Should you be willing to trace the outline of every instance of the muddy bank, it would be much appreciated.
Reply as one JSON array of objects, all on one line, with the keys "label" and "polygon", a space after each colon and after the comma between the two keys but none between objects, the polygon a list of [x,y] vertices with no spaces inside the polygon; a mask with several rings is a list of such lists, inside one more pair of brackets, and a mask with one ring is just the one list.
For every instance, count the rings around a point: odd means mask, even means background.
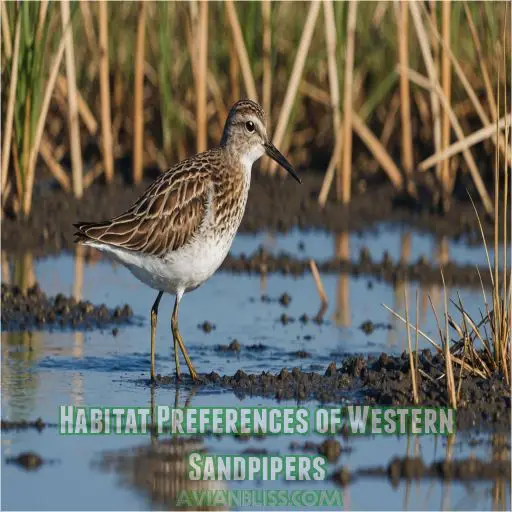
[{"label": "muddy bank", "polygon": [[[373,261],[368,251],[362,250],[358,261],[343,260],[335,258],[325,261],[316,262],[321,274],[334,274],[345,273],[355,276],[366,276],[390,283],[414,281],[424,284],[442,284],[441,267],[422,258],[412,264],[394,263],[386,253],[380,261]],[[243,255],[239,257],[228,256],[221,266],[222,270],[238,273],[253,273],[257,274],[278,273],[285,275],[299,276],[310,273],[310,260],[297,258],[290,254],[284,253],[273,255],[261,248],[249,256]],[[481,287],[479,272],[484,284],[491,284],[491,277],[488,267],[484,266],[464,265],[458,265],[454,263],[446,263],[442,268],[446,285],[453,286]]]},{"label": "muddy bank", "polygon": [[59,327],[70,327],[76,329],[85,329],[130,323],[133,319],[133,310],[126,304],[111,310],[103,304],[98,306],[92,304],[88,301],[77,301],[73,298],[59,294],[54,297],[48,297],[36,284],[24,292],[17,286],[2,284],[1,289],[1,311],[2,317],[1,330],[6,331],[22,331],[36,329]]},{"label": "muddy bank", "polygon": [[430,464],[426,464],[420,457],[394,457],[386,467],[380,466],[361,468],[352,472],[344,467],[332,474],[331,479],[339,485],[345,486],[361,478],[387,478],[395,488],[401,480],[436,479],[446,481],[458,481],[463,482],[488,480],[493,481],[502,480],[510,483],[511,473],[510,458],[487,461],[475,458],[451,460],[447,459],[437,460]]},{"label": "muddy bank", "polygon": [[53,426],[57,426],[54,424],[52,425],[44,422],[41,418],[37,418],[36,420],[32,421],[22,420],[18,421],[14,421],[6,420],[2,419],[0,425],[0,429],[7,432],[10,431],[19,431],[33,429],[42,432],[46,427]]},{"label": "muddy bank", "polygon": [[24,452],[15,457],[10,457],[6,459],[6,464],[14,464],[19,466],[28,471],[33,471],[38,469],[44,464],[50,463],[50,461],[45,460],[38,454],[34,452]]},{"label": "muddy bank", "polygon": [[[202,386],[231,389],[238,397],[253,396],[271,397],[278,400],[296,400],[300,401],[315,400],[325,404],[353,401],[370,405],[413,405],[413,398],[408,354],[392,356],[383,353],[379,356],[348,356],[338,368],[333,361],[328,367],[324,374],[303,371],[298,368],[288,369],[284,368],[276,375],[266,372],[259,374],[248,374],[239,369],[233,376],[222,376],[214,372],[200,376]],[[510,388],[506,385],[502,376],[497,374],[488,379],[469,375],[467,370],[463,373],[457,413],[457,428],[461,430],[486,426],[501,430],[510,428]],[[441,355],[427,349],[418,354],[418,391],[420,404],[424,406],[448,406],[448,402],[444,374],[444,361]],[[158,376],[157,384],[175,384],[174,376]],[[459,368],[455,367],[454,373],[457,386],[460,378]]]},{"label": "muddy bank", "polygon": [[[429,200],[412,205],[399,199],[391,186],[387,184],[364,184],[355,188],[352,202],[347,210],[331,199],[322,210],[317,201],[323,178],[322,174],[311,172],[302,173],[304,183],[300,186],[290,180],[271,179],[255,172],[245,216],[241,226],[241,232],[253,232],[265,230],[286,231],[296,227],[303,229],[321,229],[337,232],[361,230],[379,222],[386,221],[409,225],[416,229],[454,238],[463,237],[477,243],[481,243],[477,220],[470,202],[455,202],[448,213],[442,215],[421,204],[429,205]],[[82,221],[98,221],[120,214],[136,200],[149,184],[150,180],[139,186],[127,185],[119,179],[109,187],[98,183],[91,186],[79,201],[59,189],[40,184],[34,194],[31,219],[24,221],[15,218],[7,213],[2,222],[2,248],[10,252],[20,252],[31,251],[36,256],[72,249],[73,222]],[[485,232],[490,239],[493,231],[491,222],[481,213]]]},{"label": "muddy bank", "polygon": [[[150,443],[132,448],[105,452],[93,463],[93,467],[102,472],[115,475],[122,486],[135,489],[149,498],[151,502],[160,504],[171,511],[177,508],[177,499],[182,491],[195,492],[208,491],[222,491],[229,488],[229,482],[221,481],[190,480],[187,476],[189,454],[199,451],[208,456],[207,448],[200,439],[180,437],[162,440],[154,439]],[[336,484],[345,487],[365,478],[387,480],[394,489],[401,481],[438,480],[446,482],[459,482],[486,481],[506,483],[510,481],[510,458],[486,460],[475,458],[452,460],[446,458],[437,460],[430,464],[425,463],[420,457],[393,457],[386,466],[373,466],[363,467],[351,471],[344,466],[334,466],[347,450],[332,447],[339,442],[329,439],[320,445],[306,442],[303,446],[289,447],[304,453],[323,453],[335,449],[337,456],[329,459],[330,480]],[[263,448],[259,448],[242,450],[243,455],[263,455],[269,453]],[[202,509],[220,509],[213,505],[209,507],[205,502]],[[300,486],[300,482],[296,482],[290,489]]]}]

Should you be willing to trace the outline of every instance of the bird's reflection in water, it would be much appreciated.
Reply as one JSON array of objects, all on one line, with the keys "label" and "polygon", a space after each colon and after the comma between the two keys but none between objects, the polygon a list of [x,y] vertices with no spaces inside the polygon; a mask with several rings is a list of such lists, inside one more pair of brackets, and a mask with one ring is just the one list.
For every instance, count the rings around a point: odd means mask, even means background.
[{"label": "bird's reflection in water", "polygon": [[[181,501],[184,490],[189,495],[203,492],[226,491],[227,487],[224,481],[196,481],[188,479],[189,463],[189,454],[199,452],[203,454],[207,453],[202,437],[178,436],[158,438],[154,430],[148,428],[151,432],[151,441],[147,443],[127,449],[105,452],[97,465],[102,471],[118,473],[121,485],[130,487],[148,497],[158,509],[162,506],[169,510],[179,510],[185,508]],[[210,506],[205,500],[205,505],[201,507],[194,504],[193,509],[198,510],[228,510],[224,508]],[[151,387],[151,398],[152,418],[154,418],[154,389]],[[176,394],[175,406],[178,406],[179,399],[178,388]],[[185,408],[188,404],[190,397],[185,402]]]}]

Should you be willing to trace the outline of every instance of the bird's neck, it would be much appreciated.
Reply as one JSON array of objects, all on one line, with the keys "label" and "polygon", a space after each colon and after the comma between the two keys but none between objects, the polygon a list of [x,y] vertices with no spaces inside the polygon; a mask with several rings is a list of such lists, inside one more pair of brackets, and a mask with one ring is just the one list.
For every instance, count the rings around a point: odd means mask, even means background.
[{"label": "bird's neck", "polygon": [[213,177],[214,187],[213,191],[214,197],[213,205],[214,205],[213,213],[215,222],[221,229],[234,236],[242,219],[248,196],[250,185],[253,160],[237,152],[226,152],[224,156],[224,164]]},{"label": "bird's neck", "polygon": [[250,176],[253,164],[264,154],[263,148],[246,145],[241,145],[243,146],[226,144],[223,149],[226,153],[228,160],[232,163],[233,167],[243,170],[246,175],[250,178]]}]

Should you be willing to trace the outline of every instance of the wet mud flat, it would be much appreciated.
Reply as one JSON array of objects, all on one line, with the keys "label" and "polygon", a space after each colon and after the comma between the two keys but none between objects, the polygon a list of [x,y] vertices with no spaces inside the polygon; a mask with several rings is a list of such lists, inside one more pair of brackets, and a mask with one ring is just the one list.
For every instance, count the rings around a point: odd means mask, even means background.
[{"label": "wet mud flat", "polygon": [[[289,369],[283,368],[277,375],[264,371],[259,374],[247,374],[241,369],[231,376],[222,376],[214,372],[200,375],[200,385],[212,388],[223,388],[231,390],[240,398],[248,396],[259,396],[282,400],[294,400],[301,401],[316,400],[324,404],[355,403],[384,406],[407,406],[414,405],[408,354],[404,352],[400,357],[383,353],[379,356],[348,356],[338,368],[333,361],[323,373],[302,371],[298,368]],[[499,431],[510,431],[510,388],[505,383],[502,375],[496,374],[486,379],[471,374],[466,370],[460,374],[460,368],[454,367],[455,385],[461,384],[456,417],[458,431],[487,426]],[[444,361],[442,355],[433,353],[425,348],[418,356],[418,386],[419,402],[420,406],[445,407],[449,406],[444,375]],[[163,385],[175,384],[174,376],[158,376],[157,383]]]},{"label": "wet mud flat", "polygon": [[[129,486],[149,496],[152,502],[162,504],[174,510],[179,491],[220,490],[227,489],[227,483],[222,481],[189,480],[186,475],[188,467],[187,457],[190,453],[199,451],[205,454],[206,448],[201,438],[192,438],[174,437],[170,439],[153,439],[151,443],[131,448],[104,452],[93,465],[102,472],[116,474],[122,486]],[[367,478],[386,480],[395,488],[403,481],[436,480],[467,483],[477,481],[510,482],[510,458],[506,456],[485,460],[474,457],[459,459],[442,458],[426,464],[421,457],[393,457],[386,465],[374,466],[364,466],[351,470],[346,467],[337,465],[340,459],[339,455],[328,459],[330,472],[329,480],[338,486],[345,487]],[[331,439],[320,445],[330,444],[340,446],[338,441]],[[310,452],[315,443],[308,442]],[[258,451],[259,456],[265,452]]]},{"label": "wet mud flat", "polygon": [[1,306],[2,322],[1,327],[2,331],[23,331],[35,329],[61,327],[69,327],[75,329],[88,329],[96,327],[108,327],[135,323],[135,319],[131,307],[127,304],[110,309],[105,305],[94,305],[88,301],[78,301],[72,297],[67,297],[62,294],[58,294],[54,297],[48,297],[37,284],[24,291],[17,286],[4,284],[1,285]]},{"label": "wet mud flat", "polygon": [[331,475],[332,481],[343,487],[357,480],[365,478],[388,478],[393,487],[397,487],[400,481],[420,480],[424,479],[430,480],[434,479],[449,482],[457,481],[461,482],[480,481],[484,480],[510,482],[511,475],[510,458],[487,461],[473,458],[451,460],[447,459],[438,460],[426,465],[421,457],[395,457],[385,466],[363,467],[351,472],[346,468],[341,468]]},{"label": "wet mud flat", "polygon": [[[386,465],[360,467],[351,471],[347,467],[343,466],[331,473],[330,477],[337,485],[345,486],[360,478],[387,478],[395,488],[402,480],[436,479],[446,481],[456,481],[465,482],[477,480],[487,480],[494,481],[499,480],[510,481],[511,472],[510,457],[510,437],[502,435],[494,435],[492,439],[492,460],[484,460],[473,457],[461,459],[442,458],[426,464],[420,456],[393,457]],[[346,443],[346,439],[341,442],[334,438],[330,438],[320,443],[309,441],[302,443],[293,442],[289,445],[291,450],[303,453],[317,453],[325,456],[329,463],[334,464],[343,459],[343,453],[351,453],[353,448]],[[470,438],[463,441],[469,445],[476,442]],[[446,443],[452,443],[451,439]]]},{"label": "wet mud flat", "polygon": [[14,431],[24,431],[32,429],[41,432],[49,426],[56,426],[55,424],[51,425],[43,421],[42,418],[38,418],[32,421],[24,420],[14,421],[6,420],[2,419],[0,425],[0,429],[5,432]]},{"label": "wet mud flat", "polygon": [[[362,191],[355,187],[353,199],[348,207],[344,207],[332,199],[321,209],[318,204],[318,196],[323,180],[323,174],[312,172],[302,173],[303,183],[300,187],[291,181],[266,177],[255,171],[246,211],[240,228],[240,232],[255,232],[266,230],[285,232],[293,228],[322,230],[339,232],[363,230],[381,221],[409,225],[417,230],[431,232],[452,238],[464,238],[471,242],[482,243],[477,219],[470,201],[455,202],[449,212],[442,215],[428,207],[429,201],[410,203],[402,200],[395,190],[388,184],[375,184]],[[7,212],[2,222],[2,247],[9,252],[32,251],[35,256],[51,254],[73,248],[72,236],[74,231],[72,224],[79,221],[97,221],[119,215],[133,203],[152,181],[148,180],[137,186],[129,185],[119,180],[110,186],[97,183],[91,186],[80,201],[60,189],[40,184],[35,192],[30,220],[22,220]],[[492,222],[480,211],[484,232],[489,238],[493,232]]]},{"label": "wet mud flat", "polygon": [[[316,262],[319,270],[322,274],[334,274],[345,273],[355,276],[373,277],[381,281],[393,284],[397,282],[414,281],[424,284],[443,284],[442,274],[446,285],[451,286],[462,285],[472,287],[480,287],[482,283],[486,285],[492,282],[489,268],[484,266],[462,265],[448,262],[441,267],[428,261],[423,257],[416,262],[409,264],[400,262],[394,263],[389,256],[385,254],[380,261],[372,260],[370,252],[362,248],[358,261],[353,261],[335,258]],[[276,273],[298,277],[310,272],[310,260],[297,258],[290,254],[284,252],[274,256],[261,248],[254,253],[237,257],[228,255],[221,267],[222,270],[238,273],[261,274],[269,274]]]}]

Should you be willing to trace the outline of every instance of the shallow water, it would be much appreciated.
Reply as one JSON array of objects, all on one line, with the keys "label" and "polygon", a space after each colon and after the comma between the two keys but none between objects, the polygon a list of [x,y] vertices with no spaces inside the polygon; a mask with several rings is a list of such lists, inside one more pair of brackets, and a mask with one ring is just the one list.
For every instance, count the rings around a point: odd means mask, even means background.
[{"label": "shallow water", "polygon": [[[415,284],[398,283],[395,287],[368,278],[328,275],[322,277],[330,303],[322,325],[297,320],[304,313],[313,318],[320,304],[311,275],[298,278],[269,275],[263,281],[259,276],[235,275],[220,271],[203,287],[184,297],[180,309],[180,328],[197,371],[233,374],[240,368],[249,373],[296,367],[323,372],[330,361],[340,362],[346,353],[403,352],[407,340],[402,323],[394,321],[381,302],[403,314],[404,288],[408,293],[411,321],[415,322],[415,298],[418,291],[420,329],[438,340],[437,327],[427,297],[442,311],[443,290],[438,286],[423,289]],[[47,294],[65,293],[114,307],[127,301],[144,324],[120,328],[116,337],[110,329],[81,332],[64,331],[24,333],[2,333],[2,418],[13,420],[42,418],[46,422],[57,422],[59,404],[149,406],[152,390],[144,383],[149,373],[149,310],[156,294],[133,278],[127,270],[106,260],[86,261],[79,255],[63,255],[34,261],[9,259],[4,271],[13,280],[37,280]],[[128,476],[98,467],[105,451],[128,450],[137,445],[151,445],[150,436],[60,436],[54,427],[42,431],[7,432],[2,435],[2,499],[4,509],[157,509],[169,507]],[[368,478],[354,483],[344,490],[344,509],[499,509],[510,503],[510,486],[499,489],[490,481],[466,484],[423,481],[392,487],[387,479]],[[329,465],[329,474],[342,464],[350,469],[387,464],[395,456],[420,454],[426,463],[445,457],[448,448],[456,459],[473,455],[485,459],[491,459],[490,434],[481,433],[482,443],[469,445],[460,433],[449,447],[445,438],[426,437],[379,437],[338,440],[353,451],[342,454],[337,463]],[[224,390],[181,388],[178,397],[174,386],[157,387],[153,398],[158,405],[180,404],[228,406],[273,405],[274,400],[248,397],[242,400]],[[263,447],[269,452],[290,453],[289,444],[298,437],[271,437],[243,442],[228,436],[204,439],[204,448],[211,453],[242,453],[246,448]],[[160,307],[157,337],[157,371],[165,376],[174,373],[170,328],[171,298],[165,295]],[[277,248],[295,253],[298,242],[303,241],[306,254],[319,260],[330,257],[333,241],[328,235],[294,233],[277,239]],[[53,462],[32,473],[6,462],[6,458],[31,449]],[[265,482],[264,489],[335,488],[335,484],[328,480],[318,483]],[[476,316],[482,300],[479,289],[459,289],[466,308]],[[233,251],[249,253],[267,238],[238,236]],[[391,325],[391,329],[378,329],[368,336],[359,327],[365,320]],[[243,347],[238,354],[220,352],[215,348],[236,338]],[[228,482],[228,489],[263,488],[256,482]],[[460,257],[481,264],[472,250],[459,247]],[[197,326],[205,320],[215,323],[215,329],[207,334]],[[284,291],[292,297],[288,307],[283,307],[277,300]],[[279,319],[283,313],[296,319],[284,326]],[[420,249],[413,239],[411,257]],[[387,238],[392,257],[401,255],[391,249],[391,238]],[[300,358],[297,351],[309,352],[310,357]],[[369,247],[374,239],[370,236],[362,242]],[[263,293],[274,300],[270,302],[260,300]],[[250,350],[250,345],[263,345],[262,350]],[[157,477],[173,479],[172,473]],[[321,440],[312,434],[307,440]],[[448,290],[449,296],[455,296],[455,290]],[[278,405],[297,405],[289,401]],[[429,346],[421,338],[421,346]]]},{"label": "shallow water", "polygon": [[[487,257],[482,245],[468,245],[461,241],[436,236],[430,233],[413,231],[407,228],[400,228],[384,222],[369,231],[351,232],[346,235],[348,250],[343,257],[358,260],[362,248],[368,249],[373,259],[379,262],[387,252],[393,262],[406,261],[415,262],[422,258],[433,263],[441,261],[445,262],[449,261],[459,265],[478,265],[487,266]],[[262,246],[270,253],[286,252],[302,258],[312,258],[318,261],[334,258],[339,255],[340,242],[344,235],[320,231],[303,232],[296,229],[284,234],[260,233],[255,235],[239,234],[234,241],[231,252],[237,257],[243,253],[249,255]],[[489,246],[489,257],[493,263],[494,252],[493,248]]]}]

